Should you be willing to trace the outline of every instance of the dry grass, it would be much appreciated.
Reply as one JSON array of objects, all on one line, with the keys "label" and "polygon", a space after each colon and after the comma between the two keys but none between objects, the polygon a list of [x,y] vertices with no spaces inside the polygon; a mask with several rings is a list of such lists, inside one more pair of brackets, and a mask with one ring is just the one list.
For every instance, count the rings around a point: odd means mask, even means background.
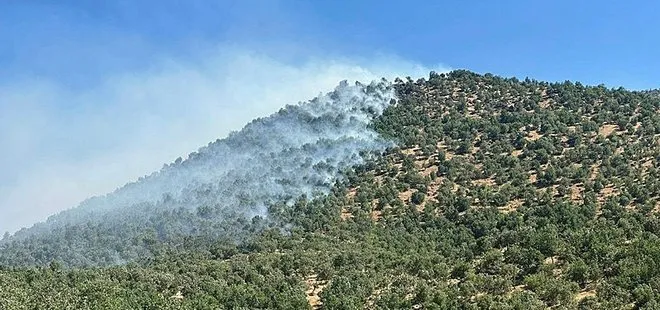
[{"label": "dry grass", "polygon": [[495,186],[496,184],[495,180],[491,177],[489,178],[472,180],[472,184],[476,186]]},{"label": "dry grass", "polygon": [[531,141],[535,141],[544,136],[540,134],[535,130],[533,130],[529,132],[526,138],[527,140]]},{"label": "dry grass", "polygon": [[551,102],[551,100],[550,99],[546,99],[539,102],[539,106],[544,109],[549,107]]},{"label": "dry grass", "polygon": [[597,196],[597,200],[599,204],[600,204],[604,203],[606,199],[612,196],[614,196],[618,194],[618,190],[615,188],[613,184],[609,184],[603,188],[599,193]]},{"label": "dry grass", "polygon": [[503,207],[499,207],[498,210],[503,213],[508,213],[512,212],[516,210],[524,204],[524,200],[522,199],[516,199],[510,201]]},{"label": "dry grass", "polygon": [[545,89],[544,88],[541,92],[541,96],[542,100],[543,101],[539,102],[539,106],[544,109],[549,107],[551,102],[551,100],[547,94],[547,90]]},{"label": "dry grass", "polygon": [[577,202],[582,200],[582,194],[584,190],[584,188],[578,184],[575,184],[571,186],[571,190],[570,197],[573,202]]},{"label": "dry grass", "polygon": [[418,146],[414,146],[416,147],[401,150],[401,154],[402,153],[405,155],[413,155],[417,153],[418,150],[419,152],[419,148]]},{"label": "dry grass", "polygon": [[353,217],[352,213],[351,213],[347,210],[344,208],[342,208],[340,216],[342,218],[340,219],[344,221],[346,220]]},{"label": "dry grass", "polygon": [[433,173],[437,172],[438,168],[437,166],[431,166],[426,168],[421,171],[421,175],[425,176],[429,176]]},{"label": "dry grass", "polygon": [[309,276],[305,279],[305,283],[307,288],[306,293],[306,298],[309,304],[312,309],[321,309],[322,303],[319,295],[322,290],[328,285],[327,281],[318,281],[318,275],[314,274]]},{"label": "dry grass", "polygon": [[514,286],[507,294],[509,296],[514,293],[516,292],[520,292],[525,290],[526,288],[526,286],[521,284],[521,285]]},{"label": "dry grass", "polygon": [[549,264],[547,265],[554,264],[561,264],[562,262],[559,258],[558,256],[552,256],[550,257],[546,257],[543,262],[545,264]]},{"label": "dry grass", "polygon": [[610,136],[611,134],[615,132],[618,127],[617,125],[609,124],[605,124],[599,128],[598,133],[600,135],[606,137]]},{"label": "dry grass", "polygon": [[641,166],[643,169],[647,170],[653,166],[653,161],[652,159],[648,159],[642,163]]},{"label": "dry grass", "polygon": [[536,173],[531,173],[533,174],[530,174],[529,178],[529,182],[533,184],[537,182],[538,176]]},{"label": "dry grass", "polygon": [[591,173],[589,179],[593,181],[594,180],[595,180],[598,175],[600,171],[600,162],[597,164],[595,164],[591,166]]},{"label": "dry grass", "polygon": [[439,189],[440,185],[439,178],[435,180],[437,181],[432,183],[428,186],[427,197],[427,199],[429,199],[433,201],[437,201],[437,193]]},{"label": "dry grass", "polygon": [[596,290],[592,290],[594,289],[590,290],[583,290],[577,293],[574,300],[578,301],[578,302],[588,297],[595,297],[596,295]]}]

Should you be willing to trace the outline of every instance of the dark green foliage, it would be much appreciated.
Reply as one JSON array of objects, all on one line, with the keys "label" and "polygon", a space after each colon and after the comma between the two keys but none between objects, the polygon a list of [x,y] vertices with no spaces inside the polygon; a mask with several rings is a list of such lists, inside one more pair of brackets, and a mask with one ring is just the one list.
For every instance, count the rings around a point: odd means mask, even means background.
[{"label": "dark green foliage", "polygon": [[[521,81],[459,70],[446,74],[431,73],[429,80],[398,82],[399,100],[371,125],[383,135],[395,140],[399,146],[362,166],[346,172],[346,181],[337,183],[329,196],[303,197],[292,204],[276,203],[268,207],[269,219],[228,217],[223,227],[237,227],[233,237],[184,237],[170,224],[183,217],[203,223],[216,212],[211,207],[161,214],[149,220],[163,222],[161,230],[130,238],[130,226],[111,233],[102,226],[64,228],[42,243],[26,243],[19,247],[5,247],[4,251],[55,251],[84,237],[102,243],[107,238],[127,238],[121,250],[143,260],[104,268],[67,268],[72,260],[103,257],[111,262],[109,253],[86,253],[81,257],[63,257],[57,262],[29,261],[42,267],[0,267],[0,309],[88,309],[93,308],[142,309],[303,309],[318,296],[326,309],[403,308],[444,309],[579,309],[658,308],[660,301],[660,217],[656,214],[660,190],[659,158],[660,98],[653,93],[591,87],[569,82],[550,84],[527,79]],[[149,253],[132,252],[136,243],[149,243]],[[205,231],[211,228],[201,225],[197,229]]]}]

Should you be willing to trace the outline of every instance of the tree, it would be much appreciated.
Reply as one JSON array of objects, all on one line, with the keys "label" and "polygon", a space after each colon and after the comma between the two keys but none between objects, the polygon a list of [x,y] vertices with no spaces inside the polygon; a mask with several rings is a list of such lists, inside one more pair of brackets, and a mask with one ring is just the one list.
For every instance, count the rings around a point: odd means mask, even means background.
[{"label": "tree", "polygon": [[411,197],[411,202],[416,205],[419,205],[423,203],[426,195],[423,192],[417,191],[413,193]]}]

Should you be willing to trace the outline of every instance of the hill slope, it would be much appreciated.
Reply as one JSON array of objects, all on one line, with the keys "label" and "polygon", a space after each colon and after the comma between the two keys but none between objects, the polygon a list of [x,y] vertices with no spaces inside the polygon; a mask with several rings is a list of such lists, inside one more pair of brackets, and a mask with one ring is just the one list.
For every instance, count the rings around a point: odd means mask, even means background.
[{"label": "hill slope", "polygon": [[102,197],[95,197],[84,202],[78,207],[50,217],[47,221],[21,231],[0,243],[0,264],[17,265],[44,265],[55,259],[71,266],[106,265],[130,261],[150,255],[155,245],[180,243],[186,237],[242,239],[252,231],[279,224],[268,219],[267,207],[275,202],[292,201],[302,195],[311,196],[328,192],[342,170],[362,162],[365,155],[385,149],[388,144],[367,126],[371,119],[381,114],[393,98],[393,88],[384,82],[367,85],[342,83],[334,91],[302,104],[288,106],[272,116],[254,121],[225,139],[215,141],[193,153],[185,160],[179,159],[154,173]]},{"label": "hill slope", "polygon": [[[187,237],[174,244],[151,239],[150,260],[107,268],[62,269],[57,261],[47,267],[0,270],[0,305],[6,308],[33,305],[122,308],[303,308],[352,309],[373,308],[492,309],[591,308],[658,308],[660,261],[659,179],[660,99],[652,93],[584,86],[578,83],[542,83],[455,71],[445,75],[431,74],[429,79],[394,83],[398,103],[388,107],[367,126],[396,145],[356,166],[347,165],[327,195],[301,197],[292,202],[274,199],[267,208],[268,224],[243,227],[252,233],[239,240],[214,237]],[[23,249],[33,258],[36,250],[23,240],[14,240],[16,246],[3,249],[3,256]],[[84,229],[86,236],[98,230],[94,226]],[[178,217],[164,219],[178,223]],[[56,290],[60,295],[44,294]]]}]

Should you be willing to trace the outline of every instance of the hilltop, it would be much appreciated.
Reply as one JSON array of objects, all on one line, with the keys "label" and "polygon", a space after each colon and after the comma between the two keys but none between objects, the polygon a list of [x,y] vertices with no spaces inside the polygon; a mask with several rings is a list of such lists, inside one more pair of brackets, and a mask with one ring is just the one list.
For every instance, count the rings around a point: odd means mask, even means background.
[{"label": "hilltop", "polygon": [[[312,145],[327,143],[347,152],[324,152],[323,161],[309,163],[310,171],[329,171],[333,178],[323,178],[316,190],[294,190],[310,183],[294,169],[283,175],[273,169],[273,179],[293,185],[287,195],[272,194],[262,203],[229,204],[243,208],[188,208],[189,200],[178,200],[162,212],[169,199],[143,208],[156,213],[147,226],[162,229],[142,231],[143,226],[108,226],[88,219],[40,228],[3,240],[1,251],[0,304],[4,310],[25,307],[127,308],[172,309],[256,308],[395,309],[544,309],[550,307],[576,309],[657,308],[660,283],[660,172],[658,168],[660,133],[660,98],[653,92],[638,92],[570,82],[553,83],[477,74],[460,69],[446,74],[431,73],[428,79],[405,79],[373,86],[355,85],[362,94],[378,93],[376,104],[349,105],[345,113],[325,112],[319,117],[294,117],[298,124],[317,124]],[[123,260],[118,264],[105,254],[95,253],[109,247]],[[257,142],[235,138],[236,144],[262,146]],[[337,93],[328,95],[330,109],[338,101]],[[198,230],[173,229],[185,222]],[[295,143],[294,148],[312,154],[308,148]],[[290,155],[284,152],[273,155],[280,161]],[[127,240],[135,247],[117,247]],[[78,244],[85,244],[83,251],[73,251]],[[213,189],[205,197],[219,197]],[[243,210],[261,210],[257,216]],[[289,159],[297,164],[303,156]]]}]

